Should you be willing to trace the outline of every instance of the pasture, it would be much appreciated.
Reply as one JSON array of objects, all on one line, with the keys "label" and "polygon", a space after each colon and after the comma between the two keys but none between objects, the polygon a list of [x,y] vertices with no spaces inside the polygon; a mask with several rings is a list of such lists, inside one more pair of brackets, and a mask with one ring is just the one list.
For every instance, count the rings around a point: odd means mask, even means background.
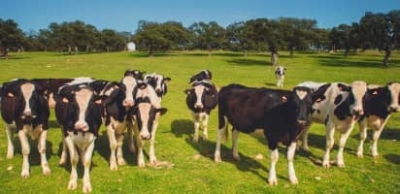
[{"label": "pasture", "polygon": [[[321,161],[325,147],[324,125],[316,124],[312,125],[309,137],[310,151],[296,151],[294,162],[299,185],[291,185],[288,180],[286,154],[286,149],[281,146],[279,159],[277,166],[278,186],[272,187],[266,183],[269,169],[269,152],[264,138],[260,135],[249,135],[241,134],[239,138],[239,150],[242,159],[239,163],[233,160],[230,141],[222,143],[221,152],[223,162],[216,164],[213,159],[217,127],[217,109],[211,113],[209,125],[209,140],[200,140],[197,144],[192,142],[193,126],[191,114],[185,103],[186,94],[182,91],[188,88],[190,76],[205,68],[213,71],[213,82],[219,87],[232,83],[237,83],[257,87],[275,87],[274,67],[269,66],[269,53],[251,53],[245,58],[242,53],[224,52],[216,52],[209,56],[207,52],[174,52],[147,57],[144,53],[130,53],[126,52],[95,54],[63,55],[59,53],[11,53],[8,60],[0,60],[0,83],[15,78],[54,78],[87,76],[102,79],[119,81],[126,69],[131,68],[141,70],[150,73],[155,72],[171,77],[167,95],[163,98],[162,105],[169,111],[160,118],[155,147],[157,159],[161,162],[158,166],[137,167],[136,154],[129,152],[125,142],[124,155],[128,165],[119,167],[117,172],[110,171],[108,162],[110,153],[105,129],[102,125],[92,161],[91,178],[94,193],[336,193],[400,193],[400,113],[393,114],[382,134],[379,143],[379,158],[373,159],[370,152],[370,133],[365,145],[364,158],[360,159],[356,156],[358,141],[358,126],[356,126],[347,142],[344,157],[346,168],[339,168],[335,165],[328,169],[321,168]],[[372,51],[343,58],[343,54],[311,53],[296,53],[292,59],[287,53],[281,51],[278,63],[287,68],[284,88],[289,90],[298,83],[308,80],[324,82],[364,80],[368,83],[383,84],[392,81],[400,81],[400,53],[393,53],[390,68],[382,68],[383,53]],[[15,149],[16,153],[13,159],[6,159],[7,145],[4,122],[0,121],[0,193],[81,193],[83,168],[79,168],[78,188],[74,191],[67,190],[70,171],[70,166],[58,166],[61,147],[61,132],[52,110],[47,143],[48,159],[52,173],[49,177],[42,174],[36,140],[30,155],[31,175],[27,180],[20,178],[22,159],[20,145],[17,135],[14,136]],[[331,154],[331,159],[336,159],[338,136],[336,132],[335,146]],[[148,152],[148,142],[144,148]]]}]

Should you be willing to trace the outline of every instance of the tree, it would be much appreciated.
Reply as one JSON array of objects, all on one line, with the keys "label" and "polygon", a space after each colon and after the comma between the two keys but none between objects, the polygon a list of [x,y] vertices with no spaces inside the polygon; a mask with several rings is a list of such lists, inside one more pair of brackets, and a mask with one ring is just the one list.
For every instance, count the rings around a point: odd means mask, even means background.
[{"label": "tree", "polygon": [[189,29],[195,38],[194,43],[197,48],[205,49],[209,51],[209,54],[211,54],[212,50],[219,49],[223,48],[223,45],[225,45],[227,41],[226,36],[226,32],[224,28],[218,25],[218,23],[214,21],[207,23],[201,22],[192,24],[189,28]]},{"label": "tree", "polygon": [[21,47],[24,37],[22,30],[18,28],[18,24],[12,20],[10,19],[6,20],[2,20],[0,17],[0,54],[6,58],[4,59],[8,59],[8,52],[10,48],[17,48]]}]

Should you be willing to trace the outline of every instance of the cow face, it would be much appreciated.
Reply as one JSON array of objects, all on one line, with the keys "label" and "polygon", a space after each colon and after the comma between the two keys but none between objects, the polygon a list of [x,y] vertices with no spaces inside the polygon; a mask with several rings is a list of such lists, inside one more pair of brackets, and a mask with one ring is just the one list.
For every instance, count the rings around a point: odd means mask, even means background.
[{"label": "cow face", "polygon": [[75,85],[71,86],[68,86],[62,89],[56,97],[59,108],[61,103],[64,110],[64,114],[61,123],[69,130],[80,131],[85,132],[91,130],[96,131],[101,123],[101,105],[102,97],[95,96],[94,92],[91,88],[86,85]]},{"label": "cow face", "polygon": [[396,112],[400,111],[399,101],[400,99],[400,83],[389,83],[387,86],[388,89],[390,93],[391,98],[391,102],[388,108],[388,111],[391,112]]},{"label": "cow face", "polygon": [[48,105],[44,94],[44,90],[40,86],[29,81],[22,79],[18,79],[20,80],[15,80],[4,84],[1,92],[3,97],[12,99],[16,102],[15,105],[15,118],[26,120],[32,120],[36,118],[41,109],[48,110]]},{"label": "cow face", "polygon": [[208,70],[203,70],[198,73],[194,75],[190,78],[189,83],[192,83],[196,81],[209,80],[213,79],[212,78],[212,72]]},{"label": "cow face", "polygon": [[308,125],[308,120],[309,116],[312,112],[312,106],[314,102],[318,97],[313,96],[311,91],[312,90],[306,87],[296,87],[291,91],[293,91],[291,99],[292,98],[293,98],[291,102],[288,103],[292,103],[293,107],[297,107],[295,109],[295,115],[297,124],[300,125],[304,126]]},{"label": "cow face", "polygon": [[121,81],[121,88],[120,86],[121,91],[125,94],[125,97],[122,103],[123,106],[127,108],[129,108],[133,107],[135,103],[134,98],[137,88],[137,81],[134,77],[130,76],[125,76]]},{"label": "cow face", "polygon": [[187,95],[187,104],[189,108],[196,112],[201,112],[204,108],[208,106],[212,106],[216,100],[217,96],[216,91],[210,86],[204,83],[200,82],[199,83],[195,83],[191,89],[184,90]]},{"label": "cow face", "polygon": [[167,92],[167,83],[172,79],[168,77],[164,77],[163,75],[155,74],[145,75],[144,79],[148,84],[152,86],[159,97],[160,97],[166,94]]},{"label": "cow face", "polygon": [[158,121],[159,116],[165,114],[167,110],[168,109],[162,108],[155,108],[152,104],[149,97],[142,97],[137,99],[137,104],[136,104],[134,109],[134,113],[139,131],[141,140],[142,139],[147,140],[151,138],[154,125],[154,123]]},{"label": "cow face", "polygon": [[346,101],[349,106],[350,110],[350,114],[358,116],[360,116],[364,114],[363,107],[363,99],[368,96],[367,89],[367,84],[363,81],[355,81],[349,86],[339,83],[338,86],[340,90],[344,91],[349,92],[347,101]]},{"label": "cow face", "polygon": [[279,75],[280,76],[285,75],[286,70],[287,69],[281,66],[277,66],[279,67],[276,67],[275,71],[275,75]]},{"label": "cow face", "polygon": [[143,76],[145,72],[144,72],[137,70],[129,69],[125,71],[124,76],[124,77],[128,76],[133,77],[137,80],[143,80]]}]

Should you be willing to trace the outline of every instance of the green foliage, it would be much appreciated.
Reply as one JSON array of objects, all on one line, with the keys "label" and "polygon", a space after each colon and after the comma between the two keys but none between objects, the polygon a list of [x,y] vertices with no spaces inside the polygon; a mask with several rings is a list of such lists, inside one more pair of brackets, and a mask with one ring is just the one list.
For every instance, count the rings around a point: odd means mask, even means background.
[{"label": "green foliage", "polygon": [[[291,185],[288,180],[285,147],[280,147],[280,156],[277,166],[278,186],[274,187],[268,186],[267,179],[269,168],[269,153],[265,139],[259,134],[247,135],[241,134],[239,140],[239,151],[242,158],[242,162],[235,162],[231,155],[231,141],[222,144],[222,163],[216,164],[213,160],[218,123],[216,110],[211,113],[209,128],[209,140],[201,140],[198,144],[192,143],[193,125],[191,114],[186,106],[184,90],[190,87],[188,83],[190,76],[203,69],[210,69],[213,73],[213,81],[219,88],[232,82],[257,87],[275,87],[274,67],[269,65],[269,56],[265,53],[250,53],[245,58],[241,53],[225,52],[216,52],[210,57],[207,52],[180,52],[154,53],[154,57],[145,57],[148,53],[130,53],[124,52],[96,54],[63,55],[51,52],[46,53],[10,53],[10,59],[0,61],[0,83],[17,77],[34,78],[91,76],[95,78],[118,81],[126,69],[131,68],[138,69],[149,73],[156,72],[171,77],[168,93],[161,102],[169,111],[160,118],[155,147],[158,159],[166,165],[154,167],[137,168],[136,154],[129,152],[125,140],[124,153],[128,165],[120,167],[115,173],[109,170],[108,162],[110,153],[104,125],[97,140],[92,164],[91,177],[94,193],[283,193],[400,193],[399,173],[400,157],[400,113],[394,113],[382,134],[379,144],[380,157],[373,159],[368,148],[372,143],[367,140],[365,147],[365,156],[360,160],[355,154],[358,143],[358,125],[354,130],[347,143],[344,156],[346,168],[341,169],[334,165],[329,169],[324,169],[320,165],[325,145],[324,127],[319,124],[312,124],[310,136],[310,152],[297,151],[294,162],[300,185]],[[345,59],[342,53],[333,54],[321,53],[300,53],[290,59],[288,52],[280,52],[280,64],[288,68],[284,88],[289,89],[301,82],[308,80],[323,82],[364,80],[371,84],[385,84],[391,81],[399,81],[400,67],[400,53],[394,53],[392,57],[394,65],[388,68],[381,67],[382,52],[368,51],[358,55],[350,55]],[[0,120],[0,181],[1,193],[81,193],[82,179],[82,168],[79,169],[78,189],[72,192],[67,190],[70,168],[58,166],[60,155],[61,132],[52,111],[47,143],[48,159],[52,173],[49,177],[41,173],[40,160],[36,145],[31,146],[31,176],[25,181],[20,176],[22,161],[20,144],[16,134],[13,140],[16,146],[14,159],[6,159],[7,143],[4,128],[4,123]],[[334,160],[337,151],[336,145],[331,156]],[[263,159],[255,159],[260,153]],[[145,149],[148,153],[148,142]]]}]

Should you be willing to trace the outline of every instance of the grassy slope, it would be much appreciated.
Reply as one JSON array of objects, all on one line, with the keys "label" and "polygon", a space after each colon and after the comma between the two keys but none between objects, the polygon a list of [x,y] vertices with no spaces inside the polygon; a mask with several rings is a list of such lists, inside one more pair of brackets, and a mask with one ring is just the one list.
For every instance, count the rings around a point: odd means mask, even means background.
[{"label": "grassy slope", "polygon": [[[280,159],[277,166],[278,187],[269,187],[266,182],[269,168],[269,154],[264,138],[258,136],[240,135],[239,150],[242,155],[242,162],[233,162],[231,155],[231,142],[224,143],[222,147],[223,163],[217,165],[213,161],[217,124],[217,111],[212,112],[209,127],[209,140],[194,145],[191,141],[193,129],[190,113],[185,104],[185,95],[182,91],[189,87],[188,80],[190,76],[202,69],[209,69],[213,72],[215,85],[222,86],[234,82],[257,87],[274,87],[275,80],[272,67],[268,66],[268,54],[255,54],[245,57],[238,53],[214,53],[211,57],[206,53],[182,52],[148,58],[139,53],[126,53],[96,54],[69,56],[56,53],[34,53],[12,54],[9,60],[0,60],[0,83],[16,77],[32,78],[37,77],[66,77],[89,76],[101,79],[119,80],[127,67],[150,72],[157,72],[173,78],[169,85],[169,91],[162,104],[169,110],[161,119],[157,136],[156,155],[160,161],[166,161],[169,165],[158,167],[147,167],[143,169],[137,167],[135,156],[125,149],[125,155],[128,165],[120,167],[117,172],[111,172],[108,167],[109,150],[105,133],[101,135],[97,141],[91,174],[94,193],[133,193],[267,193],[393,193],[400,192],[399,174],[400,156],[400,129],[400,116],[396,113],[390,120],[379,143],[380,157],[374,161],[369,152],[370,141],[366,142],[364,159],[358,159],[355,154],[358,138],[358,127],[356,127],[346,146],[345,157],[346,168],[340,169],[335,166],[329,169],[324,169],[319,165],[324,151],[324,126],[315,123],[311,129],[310,140],[311,148],[310,152],[297,152],[295,160],[295,167],[300,184],[296,186],[290,185],[287,179],[287,166],[283,147],[281,150]],[[295,54],[294,58],[289,58],[287,53],[282,53],[278,62],[288,68],[284,88],[289,89],[300,82],[310,80],[322,82],[364,80],[369,83],[384,84],[390,81],[399,81],[398,76],[400,72],[400,54],[395,54],[392,58],[395,64],[390,68],[381,68],[382,53],[369,53],[345,58],[338,54]],[[69,167],[58,167],[61,134],[53,114],[50,121],[51,127],[48,138],[48,155],[52,176],[42,176],[36,146],[32,147],[31,162],[31,177],[25,181],[20,176],[22,158],[18,139],[15,135],[16,153],[12,160],[6,159],[7,144],[4,131],[0,132],[0,182],[1,192],[7,193],[21,191],[28,193],[73,193],[66,190],[69,177]],[[80,176],[76,193],[81,192],[82,180]],[[259,153],[265,157],[260,160],[253,159]],[[330,156],[335,159],[337,146]],[[2,129],[4,125],[0,120]]]}]

